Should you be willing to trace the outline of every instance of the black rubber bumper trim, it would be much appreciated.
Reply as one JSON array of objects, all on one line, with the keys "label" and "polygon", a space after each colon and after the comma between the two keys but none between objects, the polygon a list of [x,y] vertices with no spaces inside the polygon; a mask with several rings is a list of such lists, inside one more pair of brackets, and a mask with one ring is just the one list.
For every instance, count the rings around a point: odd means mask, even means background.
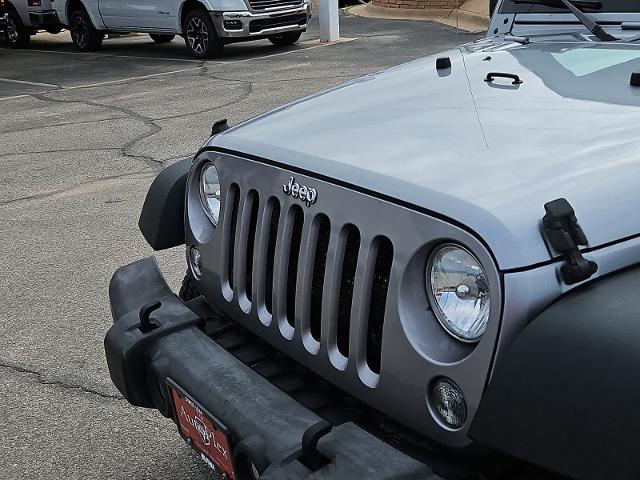
[{"label": "black rubber bumper trim", "polygon": [[[317,449],[330,462],[313,472],[298,460],[302,454],[302,440],[305,432],[322,421],[320,417],[287,395],[233,356],[203,332],[201,319],[171,292],[161,274],[154,258],[149,257],[121,268],[114,274],[110,286],[110,298],[114,324],[105,337],[106,357],[113,382],[129,402],[135,405],[159,409],[165,416],[173,417],[166,387],[167,379],[171,378],[228,428],[232,444],[263,470],[266,478],[315,478],[319,474],[324,478],[367,478],[372,480],[397,478],[436,479],[429,467],[395,449],[352,423],[343,424],[320,438]],[[140,310],[152,312],[141,330]],[[158,308],[144,308],[160,301]]]}]

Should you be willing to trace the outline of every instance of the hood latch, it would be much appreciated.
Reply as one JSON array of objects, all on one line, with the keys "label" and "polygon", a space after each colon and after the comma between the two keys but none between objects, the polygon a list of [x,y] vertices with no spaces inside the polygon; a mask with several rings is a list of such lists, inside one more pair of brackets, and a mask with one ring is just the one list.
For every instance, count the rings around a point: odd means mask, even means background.
[{"label": "hood latch", "polygon": [[566,255],[566,263],[561,266],[560,272],[562,278],[568,286],[588,279],[597,271],[598,266],[595,262],[585,259],[578,247],[588,245],[587,238],[579,224],[573,208],[565,198],[560,198],[544,204],[546,214],[543,218],[543,227],[546,238],[553,249],[557,252]]}]

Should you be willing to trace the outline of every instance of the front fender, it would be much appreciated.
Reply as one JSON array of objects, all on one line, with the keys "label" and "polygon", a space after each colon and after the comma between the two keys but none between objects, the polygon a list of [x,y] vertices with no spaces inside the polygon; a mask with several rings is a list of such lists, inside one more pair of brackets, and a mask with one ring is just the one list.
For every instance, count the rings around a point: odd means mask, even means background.
[{"label": "front fender", "polygon": [[[225,12],[248,11],[248,7],[244,0],[197,0],[197,3],[201,4],[204,9],[210,12]],[[193,5],[193,1],[183,1],[180,6],[179,16],[177,17],[181,26],[185,13],[185,9],[189,9]]]},{"label": "front fender", "polygon": [[52,5],[57,14],[61,24],[67,27],[69,26],[69,18],[72,12],[76,10],[81,5],[86,11],[94,27],[99,30],[107,30],[98,9],[98,2],[94,2],[82,0],[76,0],[72,2],[68,0],[65,0],[60,2],[54,2]]},{"label": "front fender", "polygon": [[107,30],[107,27],[103,20],[100,12],[98,6],[99,1],[82,1],[82,2],[95,28],[99,30]]},{"label": "front fender", "polygon": [[640,456],[637,452],[637,432],[640,428],[640,383],[637,376],[640,363],[640,266],[636,266],[593,282],[562,298],[530,323],[498,361],[494,374],[473,421],[470,432],[472,438],[498,450],[573,478],[595,479],[614,478],[618,480],[640,478]]},{"label": "front fender", "polygon": [[[247,4],[242,0],[195,0],[197,4],[200,4],[207,12],[223,12],[248,11]],[[185,0],[180,5],[178,15],[176,18],[176,31],[182,32],[182,25],[187,12],[189,10],[195,6],[194,2],[191,0]]]},{"label": "front fender", "polygon": [[16,11],[25,25],[28,26],[30,25],[28,8],[26,2],[16,1],[5,1],[5,10],[8,11],[12,9]]},{"label": "front fender", "polygon": [[67,10],[68,0],[60,0],[62,1],[57,1],[52,4],[52,8],[55,10],[59,20],[62,25],[67,26],[69,23],[68,18],[68,14]]}]

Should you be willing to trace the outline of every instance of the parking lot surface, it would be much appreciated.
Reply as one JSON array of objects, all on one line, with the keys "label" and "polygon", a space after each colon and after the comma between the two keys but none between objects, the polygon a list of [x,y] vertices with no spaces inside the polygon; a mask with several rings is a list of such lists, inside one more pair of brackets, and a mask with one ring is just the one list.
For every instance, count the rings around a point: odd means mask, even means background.
[{"label": "parking lot surface", "polygon": [[[107,291],[109,279],[116,267],[152,253],[137,229],[138,215],[149,184],[161,168],[193,152],[207,139],[212,122],[225,117],[233,124],[277,106],[347,80],[454,46],[458,35],[450,28],[425,22],[374,20],[342,15],[341,25],[344,42],[330,45],[318,44],[317,19],[298,45],[287,49],[276,49],[266,41],[228,46],[220,59],[204,62],[191,59],[180,38],[167,45],[155,45],[148,36],[130,36],[105,40],[102,51],[84,54],[73,51],[67,34],[35,36],[29,50],[0,50],[0,242],[3,246],[0,273],[0,468],[3,478],[211,478],[211,473],[179,437],[173,424],[153,411],[130,407],[111,384],[104,359],[103,337],[111,322]],[[169,283],[177,287],[185,270],[184,251],[178,248],[157,255]],[[460,33],[460,43],[476,38]]]}]

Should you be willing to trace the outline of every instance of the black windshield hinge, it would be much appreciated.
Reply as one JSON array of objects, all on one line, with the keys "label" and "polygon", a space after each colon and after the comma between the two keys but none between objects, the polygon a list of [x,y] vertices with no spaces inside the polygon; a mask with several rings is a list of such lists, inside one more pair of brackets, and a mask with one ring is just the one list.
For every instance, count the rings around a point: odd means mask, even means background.
[{"label": "black windshield hinge", "polygon": [[582,229],[578,223],[574,210],[568,201],[563,197],[544,204],[546,214],[543,218],[543,226],[546,237],[551,247],[557,252],[566,255],[566,263],[562,265],[560,271],[562,278],[568,286],[588,279],[597,271],[598,267],[596,263],[583,257],[579,247],[588,245],[588,241]]}]

